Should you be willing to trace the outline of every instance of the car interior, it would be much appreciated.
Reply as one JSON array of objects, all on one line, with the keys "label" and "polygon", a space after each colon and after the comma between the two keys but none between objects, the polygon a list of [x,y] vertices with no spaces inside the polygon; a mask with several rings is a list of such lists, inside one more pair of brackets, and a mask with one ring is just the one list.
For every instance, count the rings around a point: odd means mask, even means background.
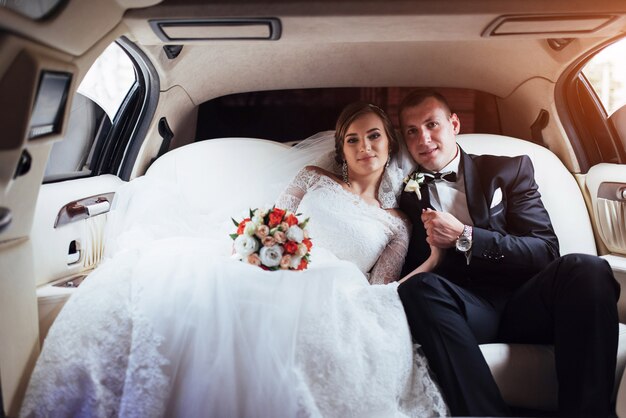
[{"label": "car interior", "polygon": [[[461,119],[460,147],[472,154],[529,155],[534,165],[539,189],[560,242],[561,254],[578,252],[597,255],[608,261],[623,291],[618,304],[620,323],[615,392],[616,415],[626,417],[626,384],[622,378],[626,362],[626,92],[626,54],[596,72],[590,65],[626,38],[626,4],[622,1],[573,2],[569,0],[534,1],[316,0],[304,2],[288,0],[43,0],[28,2],[9,0],[0,3],[0,186],[0,416],[17,416],[33,368],[47,332],[65,302],[103,258],[107,216],[119,187],[142,176],[176,182],[197,208],[209,207],[222,199],[271,201],[277,196],[259,186],[255,195],[234,192],[226,179],[237,178],[237,163],[255,167],[317,132],[334,129],[334,121],[345,104],[361,99],[384,107],[396,125],[399,102],[414,87],[433,87],[442,92]],[[481,347],[506,402],[526,415],[555,415],[558,389],[552,347],[526,344],[486,344]],[[609,74],[618,77],[615,98],[599,88]]]}]

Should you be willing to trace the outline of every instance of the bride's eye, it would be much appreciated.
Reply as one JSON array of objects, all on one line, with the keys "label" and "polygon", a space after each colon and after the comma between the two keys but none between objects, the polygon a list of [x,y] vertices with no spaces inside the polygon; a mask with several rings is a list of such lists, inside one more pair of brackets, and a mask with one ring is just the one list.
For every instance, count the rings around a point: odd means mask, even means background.
[{"label": "bride's eye", "polygon": [[381,134],[379,132],[375,132],[368,136],[368,139],[373,140],[380,138]]},{"label": "bride's eye", "polygon": [[353,137],[349,137],[347,138],[346,138],[345,142],[350,143],[348,144],[353,144],[358,142],[358,138]]}]

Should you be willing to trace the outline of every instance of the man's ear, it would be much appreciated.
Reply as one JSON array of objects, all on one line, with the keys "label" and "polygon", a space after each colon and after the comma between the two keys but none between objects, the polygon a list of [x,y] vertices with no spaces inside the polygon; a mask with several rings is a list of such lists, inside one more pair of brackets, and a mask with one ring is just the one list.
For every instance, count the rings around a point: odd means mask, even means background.
[{"label": "man's ear", "polygon": [[460,130],[460,125],[461,127],[460,121],[456,113],[452,113],[450,117],[450,120],[454,128],[454,130],[455,134],[459,134]]}]

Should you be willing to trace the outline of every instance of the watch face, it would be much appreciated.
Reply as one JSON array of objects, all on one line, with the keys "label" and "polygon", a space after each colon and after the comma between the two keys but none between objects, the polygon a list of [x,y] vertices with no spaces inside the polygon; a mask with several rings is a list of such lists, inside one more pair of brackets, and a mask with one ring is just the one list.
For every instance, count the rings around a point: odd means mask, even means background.
[{"label": "watch face", "polygon": [[462,252],[465,252],[470,250],[472,243],[470,239],[466,236],[462,236],[457,239],[456,245],[456,249]]}]

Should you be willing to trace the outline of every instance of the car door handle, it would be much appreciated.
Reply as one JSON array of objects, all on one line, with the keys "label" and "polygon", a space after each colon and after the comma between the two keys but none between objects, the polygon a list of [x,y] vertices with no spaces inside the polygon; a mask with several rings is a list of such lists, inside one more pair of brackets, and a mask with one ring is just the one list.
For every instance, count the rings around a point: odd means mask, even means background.
[{"label": "car door handle", "polygon": [[113,192],[93,196],[72,202],[70,202],[61,208],[54,224],[54,228],[70,223],[96,216],[107,212],[110,210],[112,201],[115,193]]},{"label": "car door handle", "polygon": [[622,183],[608,182],[604,182],[600,184],[597,194],[597,197],[609,200],[622,202],[626,200],[626,186]]}]

